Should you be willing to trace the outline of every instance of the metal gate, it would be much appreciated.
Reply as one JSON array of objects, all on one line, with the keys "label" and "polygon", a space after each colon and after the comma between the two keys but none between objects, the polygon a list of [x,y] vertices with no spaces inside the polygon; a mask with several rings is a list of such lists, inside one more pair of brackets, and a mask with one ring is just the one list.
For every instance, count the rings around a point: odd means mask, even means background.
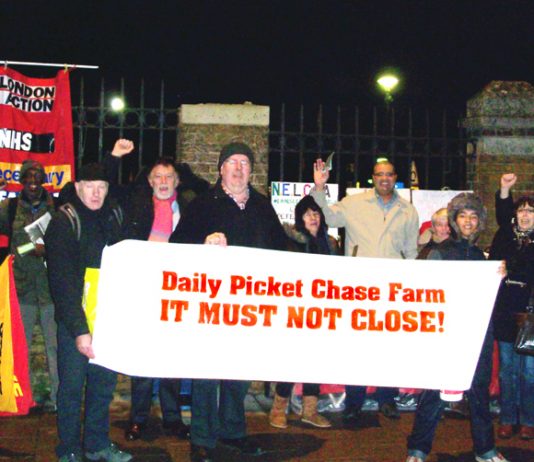
[{"label": "metal gate", "polygon": [[326,109],[321,105],[316,108],[307,109],[303,106],[289,109],[283,104],[278,114],[271,115],[269,178],[279,181],[313,181],[313,162],[319,155],[324,159],[333,151],[334,161],[331,181],[339,184],[342,189],[356,186],[365,187],[369,184],[373,165],[379,157],[386,157],[395,164],[399,181],[409,188],[412,184],[412,161],[416,167],[420,189],[464,189],[466,179],[466,143],[458,116],[449,117],[446,111],[416,110],[390,107],[363,110],[358,107],[346,107],[338,106]]},{"label": "metal gate", "polygon": [[[421,110],[391,106],[368,108],[342,106],[292,107],[283,104],[278,107],[271,106],[269,142],[269,181],[313,181],[313,161],[320,155],[324,158],[334,151],[332,181],[344,188],[358,185],[365,188],[371,176],[372,166],[378,157],[387,157],[395,164],[399,179],[407,188],[411,183],[411,168],[414,161],[417,170],[420,189],[464,189],[466,180],[466,143],[458,114],[448,115],[446,111]],[[181,102],[176,91],[167,91],[164,81],[148,85],[142,79],[139,85],[126,88],[124,79],[120,79],[118,87],[108,84],[102,79],[89,85],[81,78],[73,83],[73,121],[78,166],[87,162],[100,160],[106,150],[110,150],[118,137],[126,137],[134,140],[137,148],[135,154],[124,159],[121,174],[125,181],[133,178],[140,169],[162,155],[178,158],[178,108]],[[109,99],[114,95],[122,96],[127,102],[123,112],[114,112],[109,106]]]}]

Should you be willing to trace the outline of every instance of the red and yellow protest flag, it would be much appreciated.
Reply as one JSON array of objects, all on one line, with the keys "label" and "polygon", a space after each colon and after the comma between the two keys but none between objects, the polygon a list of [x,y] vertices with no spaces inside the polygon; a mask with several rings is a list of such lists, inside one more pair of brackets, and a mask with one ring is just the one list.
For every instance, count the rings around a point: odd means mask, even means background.
[{"label": "red and yellow protest flag", "polygon": [[7,191],[19,191],[21,187],[19,179],[22,162],[27,159],[39,161],[45,168],[45,188],[50,191],[58,191],[68,182],[73,179],[74,159],[72,119],[69,73],[63,70],[59,71],[54,78],[33,78],[25,76],[9,68],[0,68],[0,178],[7,180]]},{"label": "red and yellow protest flag", "polygon": [[13,256],[9,256],[0,267],[0,415],[24,415],[28,413],[31,406],[34,405],[32,397],[29,374],[28,359],[28,352],[12,270]]}]

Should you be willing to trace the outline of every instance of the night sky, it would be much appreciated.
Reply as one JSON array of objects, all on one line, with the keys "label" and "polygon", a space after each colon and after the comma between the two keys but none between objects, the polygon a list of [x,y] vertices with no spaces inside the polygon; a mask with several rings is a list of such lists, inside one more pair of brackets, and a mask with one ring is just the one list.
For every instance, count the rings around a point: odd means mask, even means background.
[{"label": "night sky", "polygon": [[[362,0],[298,1],[197,1],[99,0],[41,1],[3,0],[0,18],[1,59],[25,61],[63,62],[101,65],[100,71],[75,71],[87,76],[105,77],[109,82],[123,75],[128,81],[158,82],[163,78],[172,95],[170,104],[209,102],[235,103],[249,101],[259,104],[297,103],[376,104],[382,101],[373,84],[377,71],[385,67],[397,68],[403,78],[403,85],[396,97],[396,103],[414,106],[444,106],[462,110],[467,100],[491,80],[525,80],[534,83],[534,0],[485,1],[471,0],[370,1]],[[50,76],[54,70],[13,66],[27,75]]]}]

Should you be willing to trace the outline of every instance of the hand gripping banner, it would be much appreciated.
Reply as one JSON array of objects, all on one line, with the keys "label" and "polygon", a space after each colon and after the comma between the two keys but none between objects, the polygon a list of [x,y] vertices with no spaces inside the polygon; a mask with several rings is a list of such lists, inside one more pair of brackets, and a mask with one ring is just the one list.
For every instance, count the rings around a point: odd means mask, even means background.
[{"label": "hand gripping banner", "polygon": [[69,73],[62,70],[58,72],[55,78],[44,79],[27,77],[11,69],[0,68],[0,178],[8,182],[7,191],[19,191],[22,187],[19,182],[21,164],[27,158],[33,159],[43,164],[46,173],[45,188],[51,192],[58,191],[73,178],[74,161],[71,100],[70,92]]},{"label": "hand gripping banner", "polygon": [[[93,346],[98,364],[125,374],[152,377],[178,377],[304,382],[463,390],[469,389],[489,321],[500,280],[497,261],[435,261],[340,257],[245,248],[125,241],[104,250],[100,274]],[[295,351],[302,352],[295,362]]]}]

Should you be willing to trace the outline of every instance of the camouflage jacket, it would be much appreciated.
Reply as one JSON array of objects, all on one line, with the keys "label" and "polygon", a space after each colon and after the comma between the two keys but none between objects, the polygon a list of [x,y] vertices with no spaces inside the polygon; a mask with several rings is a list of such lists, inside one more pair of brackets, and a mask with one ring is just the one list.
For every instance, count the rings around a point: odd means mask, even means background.
[{"label": "camouflage jacket", "polygon": [[[31,252],[21,257],[15,249],[22,244],[29,243],[31,239],[23,228],[42,216],[47,212],[54,213],[55,208],[53,198],[44,189],[39,204],[33,205],[25,200],[21,193],[18,197],[18,201],[15,215],[11,230],[10,252],[15,255],[13,269],[17,294],[21,302],[48,304],[52,302],[48,285],[47,269],[44,263],[44,258],[36,256]],[[9,202],[14,199],[6,199],[0,203],[0,233],[10,235],[9,210]]]}]

